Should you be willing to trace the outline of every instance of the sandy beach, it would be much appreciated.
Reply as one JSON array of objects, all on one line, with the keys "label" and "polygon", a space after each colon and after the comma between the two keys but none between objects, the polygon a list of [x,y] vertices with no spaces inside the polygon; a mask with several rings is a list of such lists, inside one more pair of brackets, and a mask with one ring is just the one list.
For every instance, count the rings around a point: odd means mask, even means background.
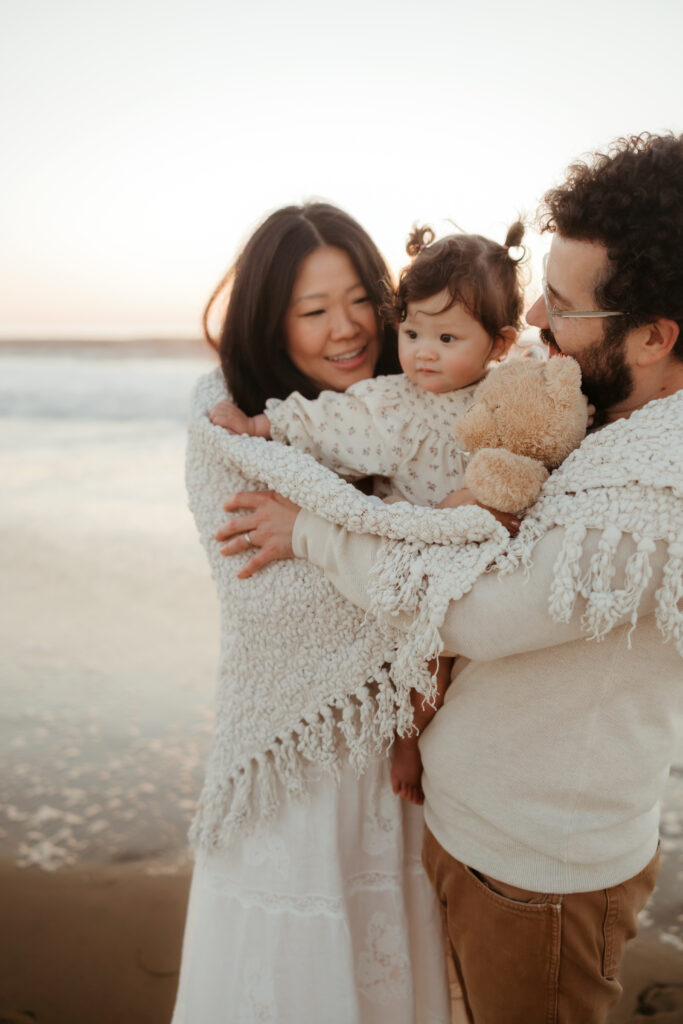
[{"label": "sandy beach", "polygon": [[[186,402],[193,379],[211,365],[207,358],[183,353],[164,359],[118,352],[117,357],[0,353],[0,477],[4,482],[0,513],[0,758],[0,1024],[167,1024],[175,996],[190,869],[185,840],[210,743],[217,646],[217,608],[209,573],[184,499],[183,466]],[[624,996],[611,1024],[642,1021],[683,1023],[683,742],[667,789],[662,818],[663,869],[655,895],[642,916],[640,936],[630,946],[623,969]]]}]

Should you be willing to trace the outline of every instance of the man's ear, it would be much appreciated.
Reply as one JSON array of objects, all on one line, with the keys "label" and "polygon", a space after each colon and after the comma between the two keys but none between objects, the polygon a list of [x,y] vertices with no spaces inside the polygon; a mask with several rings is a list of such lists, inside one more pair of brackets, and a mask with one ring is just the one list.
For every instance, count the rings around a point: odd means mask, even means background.
[{"label": "man's ear", "polygon": [[493,360],[503,358],[514,343],[519,332],[512,326],[504,326],[498,333],[494,341],[492,350],[489,359]]},{"label": "man's ear", "polygon": [[652,365],[667,357],[671,352],[679,337],[680,328],[676,321],[665,318],[659,318],[652,323],[644,325],[635,331],[636,339],[635,361],[638,366],[647,366]]}]

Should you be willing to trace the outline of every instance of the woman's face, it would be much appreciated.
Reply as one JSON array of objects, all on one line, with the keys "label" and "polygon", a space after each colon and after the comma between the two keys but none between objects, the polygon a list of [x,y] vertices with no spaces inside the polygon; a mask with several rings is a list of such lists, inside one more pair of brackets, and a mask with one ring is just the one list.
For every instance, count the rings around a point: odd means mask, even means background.
[{"label": "woman's face", "polygon": [[375,311],[358,274],[346,252],[336,247],[320,247],[303,260],[294,284],[285,320],[288,354],[297,368],[322,389],[342,391],[354,383],[371,377],[380,354],[380,346]]}]

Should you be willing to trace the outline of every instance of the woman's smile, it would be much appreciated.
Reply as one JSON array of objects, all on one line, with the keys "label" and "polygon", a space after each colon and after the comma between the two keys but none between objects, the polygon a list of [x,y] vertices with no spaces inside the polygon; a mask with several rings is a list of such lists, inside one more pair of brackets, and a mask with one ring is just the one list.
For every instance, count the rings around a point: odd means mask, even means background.
[{"label": "woman's smile", "polygon": [[324,356],[326,360],[333,363],[341,368],[351,369],[355,369],[362,365],[365,360],[370,342],[366,343],[347,352],[332,356]]}]

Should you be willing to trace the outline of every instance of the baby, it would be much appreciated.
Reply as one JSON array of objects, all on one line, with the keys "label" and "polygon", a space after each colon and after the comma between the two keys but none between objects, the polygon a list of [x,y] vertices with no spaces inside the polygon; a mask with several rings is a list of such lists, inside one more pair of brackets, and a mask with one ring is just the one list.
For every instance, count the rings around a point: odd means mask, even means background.
[{"label": "baby", "polygon": [[[468,408],[474,391],[491,361],[503,358],[518,335],[523,302],[518,263],[509,250],[520,246],[525,227],[518,221],[509,229],[504,246],[478,235],[455,234],[436,240],[430,227],[415,228],[406,247],[412,262],[403,270],[389,314],[398,328],[398,352],[403,374],[363,380],[342,392],[324,391],[312,401],[295,392],[285,400],[269,399],[265,412],[249,418],[231,402],[221,402],[210,411],[211,421],[235,433],[243,433],[293,444],[346,478],[387,477],[393,499],[435,507],[442,496],[446,480],[449,491],[461,488],[467,456],[457,445],[453,432],[455,421]],[[414,734],[408,737],[396,737],[392,749],[392,783],[394,791],[415,804],[423,803],[418,737],[441,705],[450,679],[451,659],[441,658],[435,666],[437,696],[430,706],[414,695]]]}]

